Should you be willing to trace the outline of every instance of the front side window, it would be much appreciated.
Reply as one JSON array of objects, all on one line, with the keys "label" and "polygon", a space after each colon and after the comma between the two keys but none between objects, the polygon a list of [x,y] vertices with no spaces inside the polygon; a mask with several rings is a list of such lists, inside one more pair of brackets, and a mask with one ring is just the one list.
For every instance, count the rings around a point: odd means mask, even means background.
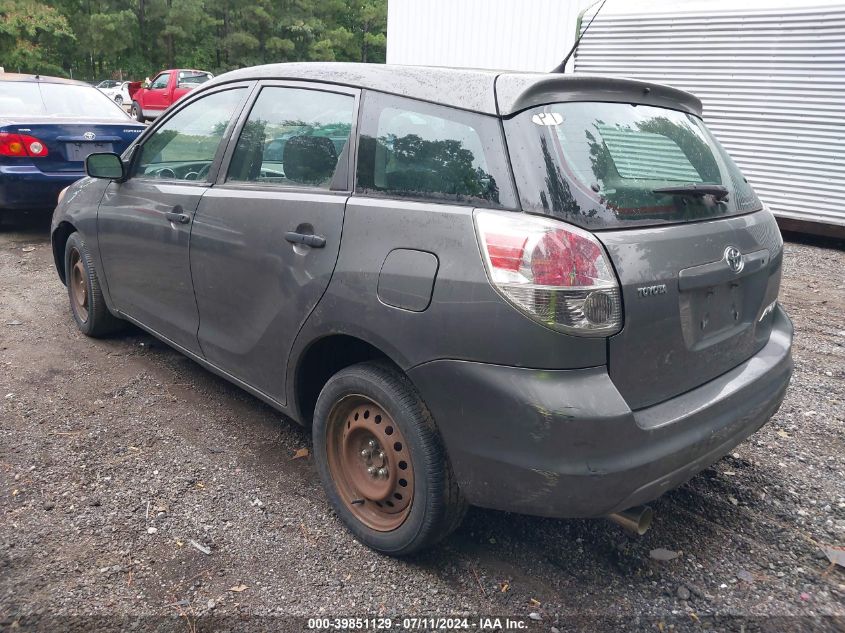
[{"label": "front side window", "polygon": [[368,194],[498,207],[514,207],[514,200],[510,186],[500,126],[496,118],[383,94],[368,92],[365,101],[359,156],[356,191]]},{"label": "front side window", "polygon": [[757,210],[762,206],[740,171],[697,116],[679,111],[639,104],[580,102],[550,104],[525,111],[504,122],[518,190],[524,208],[593,228],[682,222],[719,217]]},{"label": "front side window", "polygon": [[237,88],[211,94],[195,101],[181,109],[165,122],[142,143],[140,157],[134,171],[136,176],[160,178],[170,180],[205,180],[227,127],[245,94],[245,88]]},{"label": "front side window", "polygon": [[261,91],[242,130],[232,157],[226,181],[281,185],[314,187],[328,189],[350,136],[354,107],[354,97],[342,94],[308,89],[280,87],[265,87]]},{"label": "front side window", "polygon": [[156,77],[150,86],[150,89],[162,89],[167,87],[169,79],[169,73],[162,73]]}]

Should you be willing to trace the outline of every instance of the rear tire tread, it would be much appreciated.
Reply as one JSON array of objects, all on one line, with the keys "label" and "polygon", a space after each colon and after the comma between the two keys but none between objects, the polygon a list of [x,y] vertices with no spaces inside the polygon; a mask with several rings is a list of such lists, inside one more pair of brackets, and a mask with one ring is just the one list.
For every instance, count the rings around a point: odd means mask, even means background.
[{"label": "rear tire tread", "polygon": [[[372,363],[373,369],[381,374],[384,380],[397,390],[401,390],[405,395],[401,398],[407,406],[416,409],[418,413],[417,420],[422,423],[419,427],[427,437],[424,448],[428,457],[438,461],[442,464],[442,470],[432,474],[432,480],[436,483],[433,490],[442,490],[442,499],[435,496],[431,516],[443,515],[435,520],[437,524],[423,547],[439,542],[457,528],[465,517],[468,507],[461,493],[439,432],[432,415],[408,378],[385,363]],[[442,504],[442,508],[436,507]]]},{"label": "rear tire tread", "polygon": [[131,110],[136,121],[141,123],[145,123],[146,121],[141,108],[137,101],[132,102]]}]

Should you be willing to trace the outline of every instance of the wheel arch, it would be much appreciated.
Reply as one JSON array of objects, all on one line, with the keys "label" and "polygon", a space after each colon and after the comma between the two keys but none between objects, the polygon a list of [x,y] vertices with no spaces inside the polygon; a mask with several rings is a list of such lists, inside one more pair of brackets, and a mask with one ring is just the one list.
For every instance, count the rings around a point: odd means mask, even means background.
[{"label": "wheel arch", "polygon": [[313,340],[300,354],[295,367],[292,394],[294,409],[297,419],[306,426],[310,426],[317,399],[323,387],[332,376],[344,368],[363,362],[375,360],[382,360],[403,371],[400,365],[388,354],[372,343],[356,336],[343,333],[333,333]]},{"label": "wheel arch", "polygon": [[52,232],[51,241],[54,260],[58,275],[62,283],[66,285],[65,256],[65,249],[67,241],[71,234],[77,232],[77,228],[69,221],[63,219]]}]

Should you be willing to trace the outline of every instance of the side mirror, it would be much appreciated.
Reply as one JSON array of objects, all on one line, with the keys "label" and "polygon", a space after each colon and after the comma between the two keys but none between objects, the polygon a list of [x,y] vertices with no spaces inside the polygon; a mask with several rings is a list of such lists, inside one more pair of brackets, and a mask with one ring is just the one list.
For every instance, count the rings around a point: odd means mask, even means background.
[{"label": "side mirror", "polygon": [[86,159],[85,164],[87,173],[89,177],[113,180],[123,180],[125,175],[125,168],[119,155],[112,153],[92,153]]}]

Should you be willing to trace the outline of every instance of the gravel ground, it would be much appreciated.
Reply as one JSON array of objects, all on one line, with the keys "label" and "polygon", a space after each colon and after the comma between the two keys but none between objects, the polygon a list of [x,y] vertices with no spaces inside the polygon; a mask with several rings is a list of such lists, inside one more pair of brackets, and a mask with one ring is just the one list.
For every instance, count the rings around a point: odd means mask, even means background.
[{"label": "gravel ground", "polygon": [[[54,271],[44,219],[0,231],[0,628],[52,616],[81,616],[52,622],[87,630],[129,616],[169,616],[165,626],[191,631],[215,621],[243,624],[246,616],[512,615],[538,630],[602,630],[607,627],[661,630],[845,630],[845,569],[831,566],[820,547],[845,543],[845,253],[840,246],[787,242],[782,300],[796,325],[795,377],[783,407],[771,422],[729,456],[654,504],[654,527],[639,539],[604,521],[541,519],[473,509],[460,529],[441,546],[407,561],[384,558],[356,543],[328,507],[310,457],[293,459],[297,450],[311,446],[307,431],[138,330],[101,342],[83,337],[72,323],[65,292]],[[263,627],[301,631],[304,622],[264,617]],[[678,556],[656,561],[649,553],[661,547]]]}]

